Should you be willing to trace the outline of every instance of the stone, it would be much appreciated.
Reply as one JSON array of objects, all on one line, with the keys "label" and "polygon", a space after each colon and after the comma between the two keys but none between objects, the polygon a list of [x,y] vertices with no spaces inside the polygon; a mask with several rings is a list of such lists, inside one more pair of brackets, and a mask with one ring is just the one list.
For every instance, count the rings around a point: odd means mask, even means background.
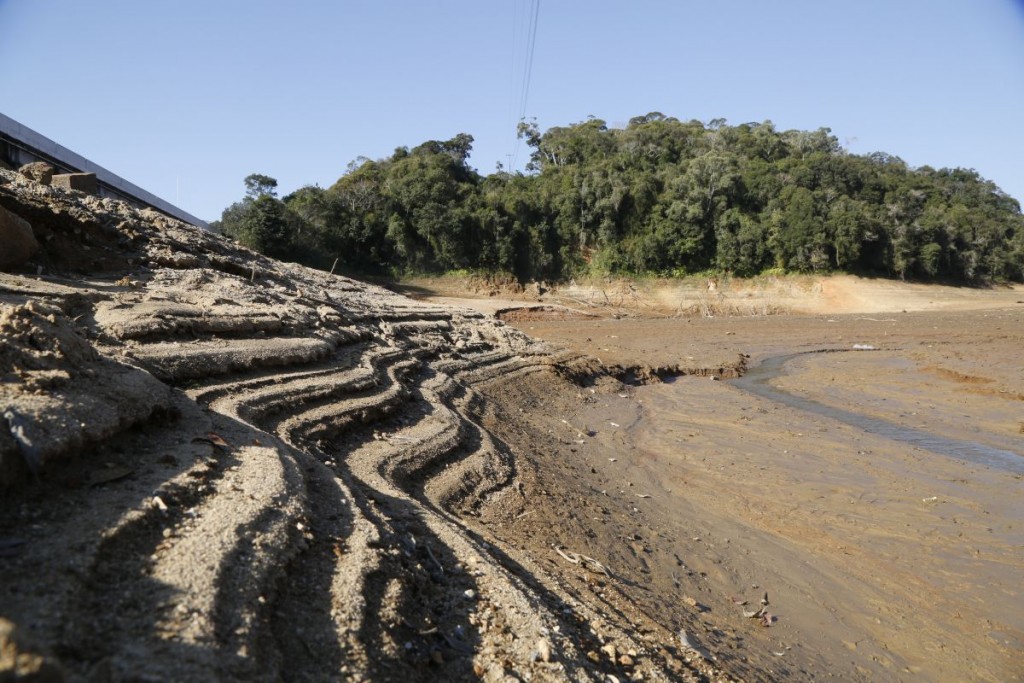
[{"label": "stone", "polygon": [[52,186],[79,191],[85,193],[94,195],[98,194],[98,185],[96,177],[94,173],[70,173],[66,174],[57,174],[52,177]]},{"label": "stone", "polygon": [[0,206],[0,269],[18,268],[26,263],[39,249],[39,244],[35,237],[30,224],[19,216]]},{"label": "stone", "polygon": [[539,283],[535,281],[532,281],[526,285],[524,290],[527,295],[533,297],[540,297],[548,291],[548,288],[545,283]]},{"label": "stone", "polygon": [[547,639],[542,638],[537,641],[537,650],[539,658],[544,662],[550,662],[552,653],[551,650],[551,645]]},{"label": "stone", "polygon": [[25,638],[12,622],[0,617],[0,681],[31,681],[35,683],[62,683],[66,680],[65,673],[51,658],[41,653],[39,648]]},{"label": "stone", "polygon": [[51,165],[40,161],[24,164],[17,170],[20,174],[30,179],[45,185],[50,185],[55,172],[55,170]]}]

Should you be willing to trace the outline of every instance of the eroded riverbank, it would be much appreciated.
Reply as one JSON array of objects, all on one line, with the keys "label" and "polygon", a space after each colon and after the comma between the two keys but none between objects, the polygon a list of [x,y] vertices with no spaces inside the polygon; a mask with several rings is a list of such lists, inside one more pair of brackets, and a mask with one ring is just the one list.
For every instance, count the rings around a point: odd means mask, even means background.
[{"label": "eroded riverbank", "polygon": [[[1024,390],[1019,359],[1022,309],[958,314],[662,319],[521,318],[518,323],[579,352],[532,340],[489,316],[435,303],[415,303],[373,286],[265,259],[208,233],[108,200],[60,192],[0,170],[0,203],[30,223],[41,252],[17,272],[0,276],[0,368],[4,426],[0,431],[0,675],[13,670],[54,680],[455,680],[797,680],[895,678],[1009,680],[1019,670],[1020,596],[1006,578],[1020,574],[1019,476],[948,459],[936,465],[928,454],[709,380],[774,355],[867,344],[892,354],[894,384],[858,382],[865,369],[793,365],[779,381],[791,392],[828,390],[813,399],[824,403],[842,388],[865,415],[891,412],[889,399],[907,388],[899,420],[919,419],[914,401],[928,398],[934,429],[984,429],[1006,440]],[[613,367],[627,370],[701,374],[674,384],[627,386],[609,376]],[[915,373],[938,382],[915,399]],[[947,399],[943,387],[965,388],[966,405]]]}]

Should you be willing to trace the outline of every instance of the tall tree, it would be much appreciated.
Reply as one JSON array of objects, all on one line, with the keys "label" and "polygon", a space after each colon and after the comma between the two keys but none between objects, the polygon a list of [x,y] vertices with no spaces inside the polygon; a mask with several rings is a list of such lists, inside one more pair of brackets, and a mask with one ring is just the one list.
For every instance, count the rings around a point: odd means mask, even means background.
[{"label": "tall tree", "polygon": [[624,128],[612,128],[596,117],[541,132],[535,121],[521,121],[517,132],[532,150],[526,174],[503,169],[483,178],[468,164],[474,138],[463,132],[448,140],[430,140],[377,160],[358,159],[330,189],[304,188],[276,203],[276,180],[258,173],[245,178],[246,197],[224,210],[221,229],[246,242],[314,264],[338,262],[352,269],[380,271],[441,270],[472,267],[513,271],[519,277],[563,278],[586,272],[694,272],[710,268],[750,275],[769,267],[820,273],[833,269],[910,278],[951,278],[969,281],[1024,278],[1024,222],[1019,203],[971,169],[913,169],[896,156],[883,153],[850,155],[828,129],[779,131],[770,121],[729,125],[724,119],[684,121],[655,112],[632,118]]},{"label": "tall tree", "polygon": [[255,173],[248,176],[244,179],[247,196],[254,199],[264,195],[274,197],[276,197],[276,190],[278,183],[276,179],[265,175]]}]

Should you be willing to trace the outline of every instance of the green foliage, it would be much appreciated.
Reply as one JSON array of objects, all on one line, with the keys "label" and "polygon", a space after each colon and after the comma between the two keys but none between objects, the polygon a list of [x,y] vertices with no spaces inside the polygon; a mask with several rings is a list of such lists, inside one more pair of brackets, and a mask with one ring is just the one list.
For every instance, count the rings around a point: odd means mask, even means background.
[{"label": "green foliage", "polygon": [[246,188],[246,195],[252,199],[256,199],[264,195],[274,197],[276,194],[277,180],[268,176],[254,173],[249,175],[243,180]]},{"label": "green foliage", "polygon": [[285,207],[281,202],[268,195],[262,195],[253,201],[241,224],[239,237],[242,243],[258,251],[280,258],[288,256],[289,248],[289,233]]},{"label": "green foliage", "polygon": [[686,122],[654,112],[631,119],[624,129],[612,129],[598,118],[541,132],[535,122],[521,122],[517,131],[532,151],[526,175],[499,170],[483,177],[467,164],[474,138],[462,133],[447,141],[430,141],[379,160],[357,159],[331,188],[304,187],[281,200],[276,199],[276,180],[256,173],[245,178],[246,198],[224,210],[219,228],[252,247],[323,268],[337,261],[344,270],[366,273],[431,272],[471,269],[513,273],[518,279],[560,279],[580,274],[653,273],[678,275],[712,270],[750,277],[760,273],[841,271],[897,277],[971,282],[1024,279],[1024,223],[1018,202],[970,169],[910,169],[900,158],[886,154],[852,155],[843,150],[829,129],[779,132],[771,121],[728,126],[724,120]]},{"label": "green foliage", "polygon": [[217,226],[222,233],[231,237],[248,247],[277,258],[289,258],[293,256],[297,245],[301,243],[301,231],[307,226],[306,222],[289,210],[285,203],[275,197],[276,179],[253,173],[245,179],[247,194],[245,198],[225,209]]}]

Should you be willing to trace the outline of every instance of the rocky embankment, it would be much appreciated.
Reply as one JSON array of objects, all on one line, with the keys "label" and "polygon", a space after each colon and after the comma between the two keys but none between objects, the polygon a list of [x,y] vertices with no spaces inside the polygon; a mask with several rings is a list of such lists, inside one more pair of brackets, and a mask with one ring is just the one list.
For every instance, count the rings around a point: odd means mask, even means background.
[{"label": "rocky embankment", "polygon": [[0,680],[555,680],[707,680],[721,677],[706,659],[678,642],[652,645],[624,621],[564,592],[523,552],[467,522],[485,510],[517,514],[534,504],[520,481],[516,445],[502,441],[481,425],[487,409],[480,387],[530,382],[537,373],[577,375],[588,361],[547,347],[488,316],[411,301],[378,287],[275,261],[157,213],[43,184],[0,169],[0,208],[7,236],[19,234],[18,252],[6,246],[0,292]]}]

